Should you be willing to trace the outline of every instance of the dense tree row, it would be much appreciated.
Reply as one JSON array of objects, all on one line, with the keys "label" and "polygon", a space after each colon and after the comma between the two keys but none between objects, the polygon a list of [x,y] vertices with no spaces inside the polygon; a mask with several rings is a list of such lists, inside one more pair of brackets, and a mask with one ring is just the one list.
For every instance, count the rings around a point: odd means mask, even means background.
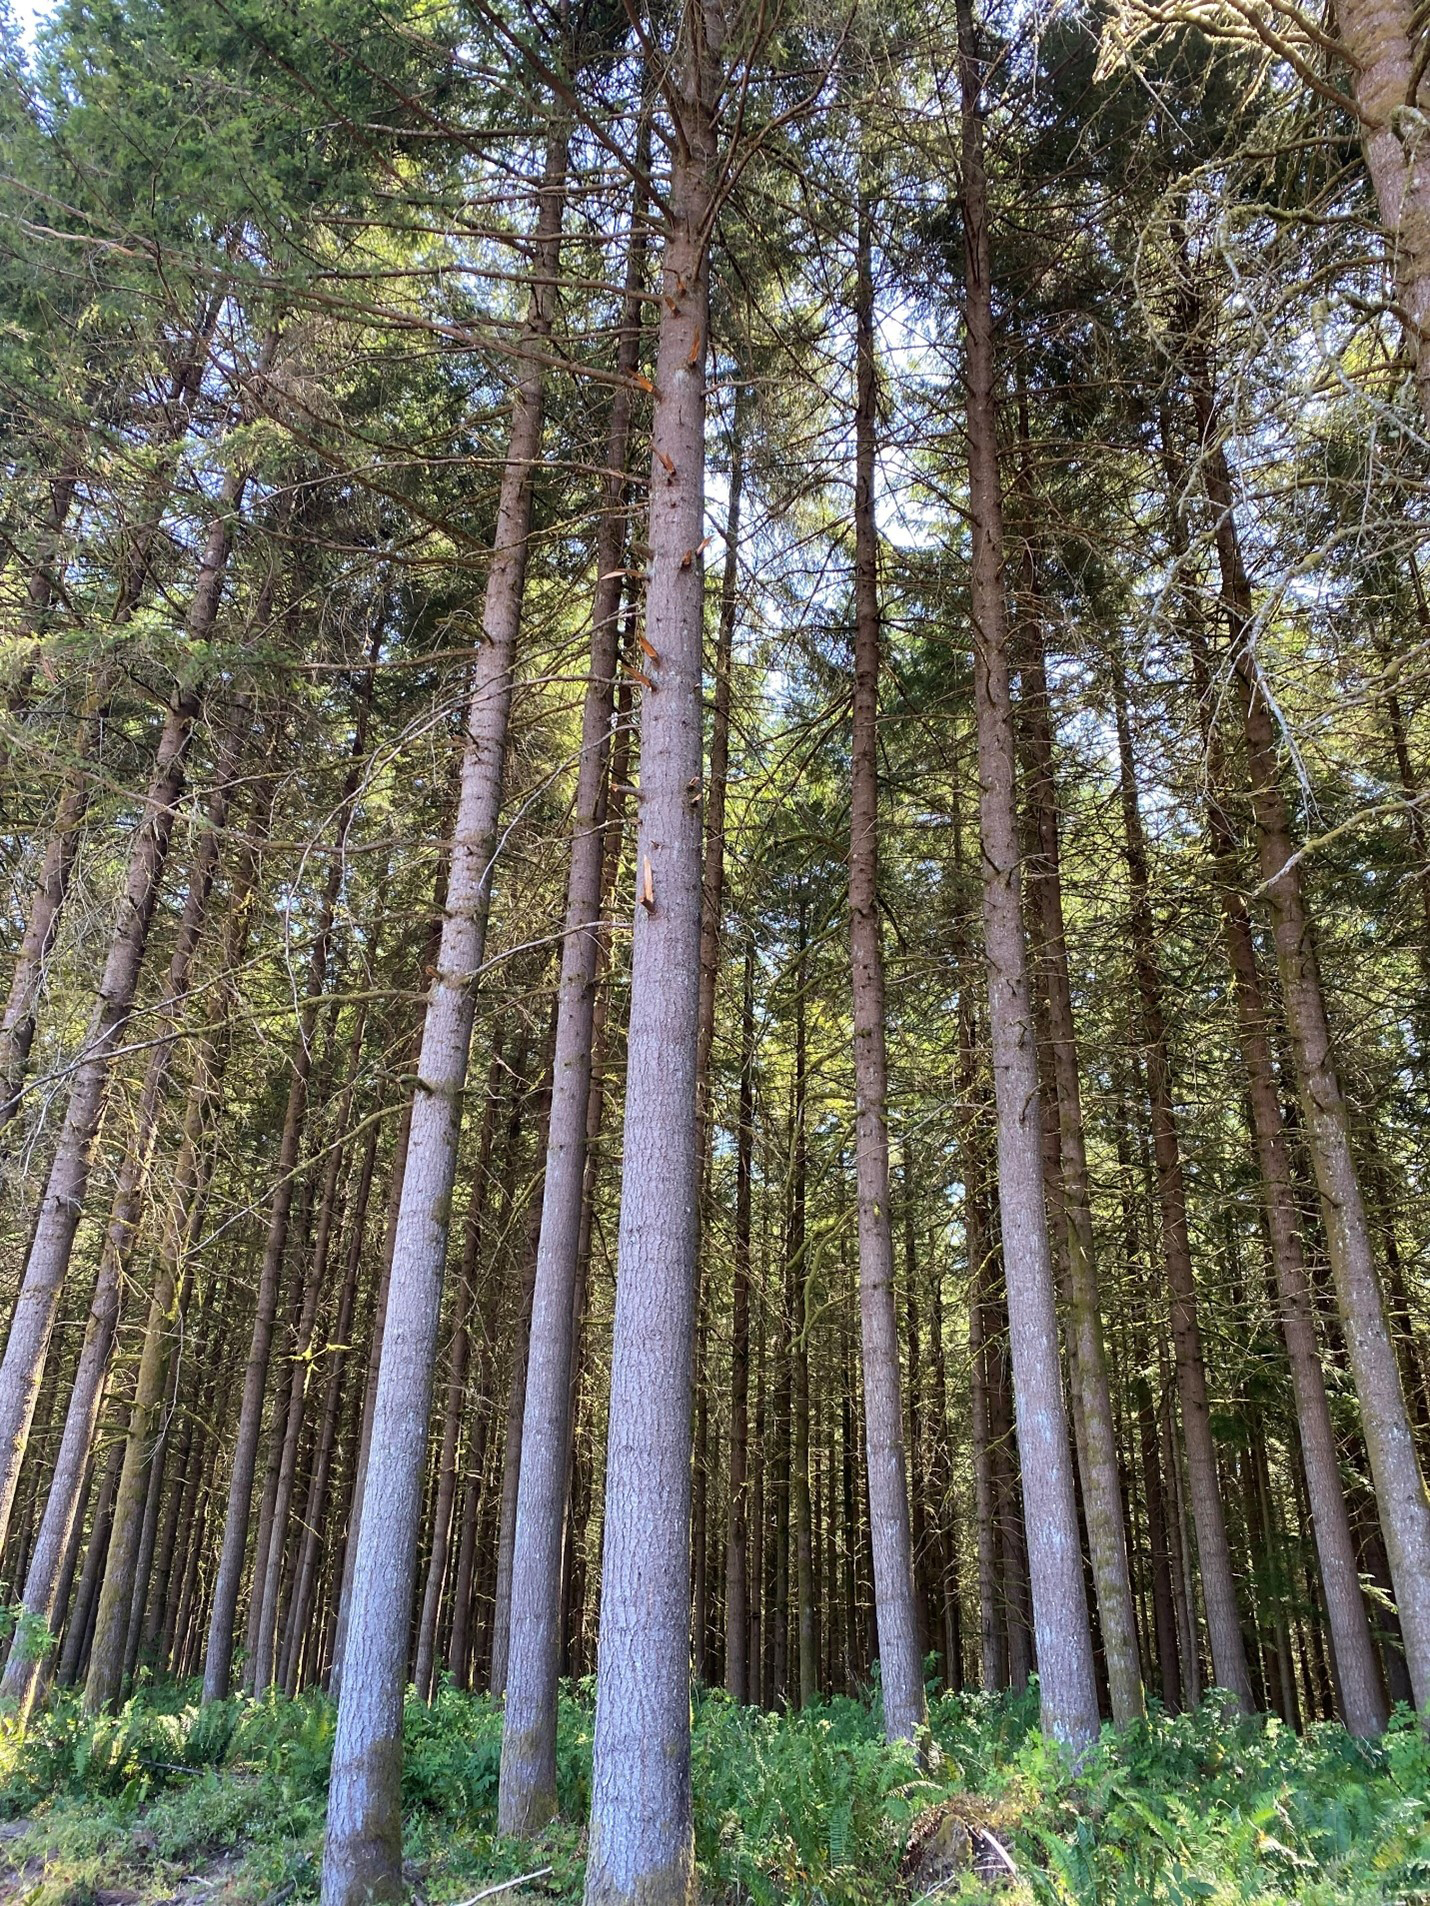
[{"label": "dense tree row", "polygon": [[64,0],[32,48],[6,25],[0,185],[0,840],[9,985],[0,1032],[0,1229],[8,1323],[0,1369],[0,1575],[16,1613],[2,1689],[18,1725],[60,1683],[102,1709],[146,1676],[202,1676],[203,1699],[324,1684],[339,1700],[322,1897],[333,1906],[400,1896],[402,1699],[450,1677],[505,1697],[500,1827],[530,1836],[555,1812],[557,1679],[597,1675],[588,1901],[691,1899],[690,1678],[771,1707],[877,1685],[889,1739],[925,1741],[926,1685],[1039,1688],[1045,1729],[1076,1753],[1100,1727],[1203,1698],[1375,1735],[1396,1700],[1430,1708],[1430,1372],[1424,1247],[1430,916],[1422,502],[1429,354],[1422,29],[1406,7],[1128,1],[1119,13],[750,9],[224,0]]}]

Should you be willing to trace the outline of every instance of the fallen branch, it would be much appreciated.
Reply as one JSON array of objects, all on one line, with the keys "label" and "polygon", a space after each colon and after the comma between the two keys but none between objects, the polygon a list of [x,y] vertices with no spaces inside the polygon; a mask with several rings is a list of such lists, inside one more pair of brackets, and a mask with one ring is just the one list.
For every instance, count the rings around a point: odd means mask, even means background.
[{"label": "fallen branch", "polygon": [[1018,1870],[1010,1855],[998,1839],[985,1827],[981,1827],[976,1830],[979,1837],[986,1842],[1002,1863],[1010,1876],[1016,1877]]},{"label": "fallen branch", "polygon": [[549,1875],[554,1870],[550,1864],[532,1872],[495,1884],[460,1902],[458,1906],[478,1906],[478,1902],[485,1901],[523,1884]]}]

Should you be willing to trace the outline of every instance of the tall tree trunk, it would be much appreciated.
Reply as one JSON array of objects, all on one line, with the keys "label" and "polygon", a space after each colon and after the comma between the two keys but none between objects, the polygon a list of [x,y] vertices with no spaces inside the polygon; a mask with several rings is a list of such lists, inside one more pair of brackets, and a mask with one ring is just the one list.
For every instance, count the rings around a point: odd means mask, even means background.
[{"label": "tall tree trunk", "polygon": [[877,396],[870,208],[861,192],[857,216],[856,321],[854,659],[849,895],[854,1039],[859,1278],[867,1469],[885,1732],[888,1739],[914,1739],[927,1718],[915,1601],[890,1211],[884,975],[878,900],[878,686],[881,640],[875,507]]},{"label": "tall tree trunk", "polygon": [[1352,68],[1354,97],[1363,153],[1380,216],[1423,417],[1430,426],[1430,353],[1424,342],[1430,334],[1430,143],[1424,136],[1423,108],[1420,101],[1425,72],[1423,25],[1412,0],[1342,0],[1335,13],[1336,28]]},{"label": "tall tree trunk", "polygon": [[[156,750],[154,775],[146,794],[144,818],[134,832],[119,911],[85,1042],[74,1070],[66,1110],[0,1367],[0,1548],[5,1540],[49,1341],[85,1199],[92,1154],[115,1056],[129,1019],[166,863],[200,699],[197,683],[179,684],[165,719]],[[216,614],[221,574],[227,550],[229,519],[225,512],[214,521],[188,626],[197,644],[206,640]]]},{"label": "tall tree trunk", "polygon": [[1162,1219],[1162,1252],[1170,1291],[1173,1346],[1190,1496],[1214,1677],[1249,1712],[1252,1693],[1218,1474],[1187,1219],[1185,1183],[1173,1098],[1170,1057],[1150,895],[1150,871],[1139,806],[1121,658],[1113,661],[1113,683],[1127,862],[1130,882],[1132,955],[1141,1007],[1158,1200]]},{"label": "tall tree trunk", "polygon": [[809,1323],[809,1266],[807,1250],[807,1186],[808,1164],[807,1122],[806,925],[801,901],[796,976],[791,1179],[791,1212],[787,1249],[791,1329],[791,1386],[792,1392],[790,1517],[794,1556],[795,1620],[799,1708],[809,1707],[818,1697],[811,1490]]},{"label": "tall tree trunk", "polygon": [[[342,1571],[336,1602],[330,1690],[339,1696],[348,1616],[351,1609],[351,1588],[362,1510],[363,1491],[369,1461],[376,1398],[398,1227],[412,1129],[413,1101],[406,1100],[395,1135],[385,1216],[383,1254],[374,1293],[366,1373],[358,1423],[357,1446],[351,1463]],[[419,970],[427,971],[429,963],[424,960]]]},{"label": "tall tree trunk", "polygon": [[438,1620],[446,1571],[456,1491],[458,1446],[465,1395],[470,1342],[469,1319],[478,1248],[482,1238],[482,1197],[475,1179],[464,1224],[463,1254],[454,1297],[435,1502],[432,1519],[432,1536],[418,1629],[414,1679],[419,1696],[430,1701],[435,1693]]},{"label": "tall tree trunk", "polygon": [[[27,1614],[50,1625],[62,1610],[55,1598],[64,1557],[79,1509],[119,1315],[121,1282],[127,1273],[140,1218],[151,1157],[183,1007],[209,899],[241,749],[246,739],[246,710],[238,710],[231,725],[229,742],[219,755],[215,786],[208,801],[161,1003],[162,1029],[150,1051],[132,1137],[121,1164],[104,1239],[84,1344],[70,1394],[64,1431],[51,1478],[44,1514],[21,1600]],[[12,1654],[0,1692],[24,1716],[38,1690],[39,1662],[22,1663]]]},{"label": "tall tree trunk", "polygon": [[1141,1378],[1137,1392],[1139,1438],[1147,1516],[1152,1583],[1153,1625],[1163,1704],[1170,1715],[1180,1711],[1179,1649],[1172,1579],[1171,1551],[1160,1461],[1160,1441],[1150,1385]]},{"label": "tall tree trunk", "polygon": [[944,1272],[941,1263],[935,1263],[932,1273],[931,1352],[933,1437],[930,1467],[930,1480],[935,1512],[933,1539],[937,1589],[936,1610],[940,1623],[945,1686],[957,1692],[964,1686],[964,1652],[957,1508],[954,1481],[948,1395],[945,1332]]},{"label": "tall tree trunk", "polygon": [[1236,832],[1225,803],[1226,768],[1213,714],[1213,686],[1199,628],[1189,623],[1194,677],[1208,759],[1209,830],[1236,1003],[1237,1022],[1282,1329],[1289,1362],[1302,1461],[1311,1508],[1311,1520],[1347,1728],[1354,1734],[1373,1737],[1383,1729],[1387,1713],[1366,1611],[1317,1339],[1292,1168],[1267,1027],[1269,1019],[1250,917],[1238,883]]},{"label": "tall tree trunk", "polygon": [[1252,644],[1252,598],[1237,533],[1231,471],[1219,436],[1210,383],[1200,374],[1194,384],[1207,495],[1217,513],[1216,536],[1224,607],[1231,627],[1234,671],[1242,717],[1263,887],[1269,898],[1284,1007],[1336,1294],[1353,1375],[1417,1709],[1430,1716],[1430,1500],[1421,1474],[1375,1263],[1370,1226],[1351,1140],[1349,1112],[1342,1092],[1296,842],[1280,780],[1275,720]]},{"label": "tall tree trunk", "polygon": [[972,566],[970,570],[983,872],[983,911],[998,1138],[999,1197],[1043,1724],[1047,1731],[1076,1748],[1094,1739],[1100,1723],[1090,1625],[1085,1595],[1072,1459],[1063,1400],[1052,1267],[1043,1192],[1037,1058],[1019,891],[1018,832],[1003,556],[1002,498],[998,462],[990,249],[980,107],[981,73],[970,0],[958,0],[958,29],[962,111],[963,213],[965,237],[965,327]]},{"label": "tall tree trunk", "polygon": [[366,1217],[376,1165],[378,1130],[375,1122],[369,1129],[349,1224],[347,1256],[329,1360],[323,1405],[302,1517],[302,1538],[289,1608],[283,1658],[279,1669],[284,1690],[290,1697],[297,1693],[299,1660],[312,1611],[328,1504],[329,1486],[362,1259]]},{"label": "tall tree trunk", "polygon": [[297,1478],[299,1444],[304,1425],[308,1387],[313,1370],[312,1351],[319,1306],[326,1292],[327,1268],[333,1237],[340,1176],[347,1156],[346,1139],[356,1093],[366,1019],[365,1006],[359,1005],[352,1030],[343,1086],[329,1135],[330,1155],[318,1202],[318,1225],[298,1323],[293,1342],[288,1398],[270,1537],[261,1574],[255,1573],[251,1593],[258,1610],[251,1678],[253,1693],[261,1695],[277,1678],[279,1608],[288,1519]]},{"label": "tall tree trunk", "polygon": [[753,1181],[755,1049],[754,985],[755,955],[753,935],[746,934],[743,971],[734,1243],[725,1610],[725,1687],[733,1699],[742,1703],[750,1699],[749,1652],[750,1513],[748,1464],[752,1185]]},{"label": "tall tree trunk", "polygon": [[323,1864],[323,1906],[352,1906],[401,1896],[401,1724],[432,1377],[462,1103],[494,868],[508,721],[527,561],[534,470],[540,458],[543,380],[538,354],[553,328],[568,135],[563,127],[549,137],[534,238],[532,291],[524,335],[531,353],[520,365],[484,602],[483,629],[468,710],[440,947],[427,1003],[367,1468],[357,1529]]},{"label": "tall tree trunk", "polygon": [[[352,763],[343,791],[329,871],[318,912],[296,1033],[288,1059],[290,1082],[276,1166],[276,1180],[269,1217],[231,1467],[223,1538],[215,1579],[205,1660],[203,1697],[207,1701],[225,1698],[230,1689],[235,1619],[248,1540],[252,1500],[282,1268],[288,1244],[291,1214],[308,1104],[318,1018],[327,987],[328,966],[354,796],[365,751],[372,673],[369,667],[352,748]],[[261,1615],[263,1544],[256,1548],[254,1594]]]},{"label": "tall tree trunk", "polygon": [[[977,1075],[977,1038],[967,961],[959,982],[959,1052],[958,1087],[961,1104],[959,1166],[963,1186],[962,1215],[968,1285],[968,1337],[970,1380],[970,1436],[973,1479],[980,1646],[980,1685],[991,1694],[1007,1685],[1009,1664],[1000,1604],[997,1506],[993,1468],[987,1302],[992,1267],[985,1206],[984,1163]],[[955,810],[955,865],[962,874],[961,835]]]},{"label": "tall tree trunk", "polygon": [[663,257],[649,503],[648,662],[654,686],[642,694],[641,793],[631,977],[624,1147],[606,1473],[601,1612],[590,1831],[584,1898],[590,1906],[684,1906],[695,1898],[690,1752],[690,1487],[692,1372],[700,1171],[696,1073],[700,981],[703,565],[705,380],[709,317],[708,242],[715,195],[716,131],[725,24],[720,0],[688,0],[681,13],[681,68],[670,92],[678,126]]},{"label": "tall tree trunk", "polygon": [[[545,1826],[556,1810],[557,1691],[560,1664],[561,1557],[571,1461],[573,1364],[601,930],[613,693],[617,669],[628,504],[625,502],[632,413],[628,380],[613,393],[596,561],[589,670],[575,801],[553,1063],[541,1227],[535,1265],[523,1415],[517,1438],[521,1460],[514,1525],[498,1819],[499,1831],[527,1836]],[[625,299],[616,370],[630,380],[638,368],[645,270],[645,193],[636,191],[625,267]],[[648,161],[649,134],[643,123],[638,160]]]},{"label": "tall tree trunk", "polygon": [[[512,1583],[529,1364],[530,1340],[537,1257],[544,1198],[544,1179],[537,1184],[527,1219],[527,1233],[521,1249],[509,1379],[507,1417],[503,1448],[491,1646],[490,1692],[501,1697],[506,1691],[510,1654]],[[538,1124],[536,1151],[539,1158],[545,1149],[545,1106]],[[549,1103],[549,1078],[540,1096]]]},{"label": "tall tree trunk", "polygon": [[1060,834],[1055,775],[1052,714],[1032,549],[1028,546],[1021,709],[1029,768],[1028,792],[1036,833],[1037,859],[1028,879],[1037,913],[1055,1100],[1059,1199],[1067,1277],[1067,1334],[1071,1380],[1078,1396],[1083,1468],[1083,1501],[1114,1723],[1121,1727],[1142,1716],[1145,1706],[1127,1552],[1116,1434],[1103,1330],[1062,891]]},{"label": "tall tree trunk", "polygon": [[92,1518],[84,1564],[60,1652],[56,1675],[60,1686],[73,1686],[82,1669],[107,1551],[115,1495],[123,1451],[117,1439],[107,1451]]}]

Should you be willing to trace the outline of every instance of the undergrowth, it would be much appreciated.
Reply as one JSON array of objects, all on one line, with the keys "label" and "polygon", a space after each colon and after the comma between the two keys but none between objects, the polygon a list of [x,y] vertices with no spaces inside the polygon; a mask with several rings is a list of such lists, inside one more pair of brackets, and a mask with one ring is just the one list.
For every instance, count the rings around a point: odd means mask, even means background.
[{"label": "undergrowth", "polygon": [[[1034,1730],[1034,1697],[942,1696],[931,1705],[931,1752],[885,1746],[875,1705],[840,1698],[793,1717],[740,1708],[718,1693],[694,1702],[693,1775],[697,1851],[706,1899],[722,1906],[873,1906],[917,1897],[899,1871],[913,1821],[945,1802],[992,1831],[1018,1871],[1002,1899],[1045,1906],[1239,1906],[1430,1903],[1430,1742],[1403,1712],[1382,1742],[1368,1746],[1327,1725],[1300,1737],[1273,1722],[1241,1722],[1216,1700],[1176,1720],[1161,1716],[1100,1745],[1077,1771]],[[115,1716],[90,1718],[64,1696],[23,1734],[0,1737],[0,1818],[29,1823],[2,1849],[31,1906],[87,1906],[106,1885],[159,1901],[196,1871],[221,1882],[215,1901],[314,1899],[335,1711],[323,1695],[200,1705],[192,1684],[146,1689]],[[431,1706],[408,1701],[404,1782],[409,1873],[417,1898],[440,1903],[544,1865],[552,1870],[511,1899],[580,1900],[582,1821],[590,1794],[591,1688],[564,1692],[559,1719],[558,1790],[564,1821],[533,1847],[494,1835],[501,1715],[492,1701],[445,1687]],[[967,1874],[939,1898],[987,1899],[986,1883]]]}]

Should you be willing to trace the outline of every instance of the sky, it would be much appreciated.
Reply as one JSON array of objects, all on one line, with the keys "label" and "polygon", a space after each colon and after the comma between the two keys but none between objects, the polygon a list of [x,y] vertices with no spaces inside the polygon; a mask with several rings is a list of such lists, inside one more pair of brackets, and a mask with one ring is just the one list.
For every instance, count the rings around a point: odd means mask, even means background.
[{"label": "sky", "polygon": [[27,41],[33,42],[36,26],[49,10],[50,0],[9,0],[9,9],[16,24]]}]

